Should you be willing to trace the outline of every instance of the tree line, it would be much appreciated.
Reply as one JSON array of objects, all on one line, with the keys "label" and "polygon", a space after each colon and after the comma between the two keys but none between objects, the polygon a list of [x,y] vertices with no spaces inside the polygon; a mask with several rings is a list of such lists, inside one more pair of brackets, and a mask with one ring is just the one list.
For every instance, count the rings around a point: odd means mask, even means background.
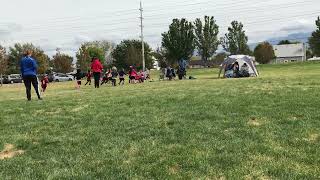
[{"label": "tree line", "polygon": [[[248,45],[248,38],[245,32],[243,23],[237,21],[233,21],[228,28],[228,32],[219,38],[219,27],[213,16],[205,16],[204,19],[197,18],[193,23],[184,18],[180,19],[173,19],[167,32],[162,33],[162,40],[161,47],[154,51],[145,41],[145,56],[147,68],[152,68],[154,58],[163,66],[174,65],[181,59],[189,60],[194,55],[195,51],[200,55],[202,60],[206,62],[212,59],[213,55],[218,61],[222,61],[226,55],[225,53],[216,54],[218,47],[221,46],[227,54],[233,55],[239,54],[250,55],[254,55],[259,63],[268,63],[275,57],[272,46],[269,42],[263,42],[257,45],[252,53]],[[117,45],[108,41],[100,41],[86,42],[80,45],[76,55],[77,60],[75,64],[72,56],[62,53],[58,48],[55,55],[51,59],[41,48],[29,43],[23,44],[17,43],[7,49],[0,45],[0,74],[18,74],[20,70],[20,61],[23,55],[26,50],[32,50],[34,58],[38,61],[40,75],[51,71],[65,73],[71,72],[75,67],[83,71],[87,71],[93,57],[99,58],[105,67],[109,67],[114,66],[127,69],[129,66],[133,65],[139,69],[142,68],[141,40],[124,40]],[[316,21],[316,29],[309,39],[310,50],[308,50],[308,56],[320,56],[320,16]],[[296,42],[283,41],[279,44],[295,43]]]},{"label": "tree line", "polygon": [[[246,55],[254,55],[259,63],[263,64],[268,63],[275,58],[273,47],[269,42],[265,42],[259,43],[255,48],[253,53],[248,46],[248,37],[245,32],[243,23],[236,21],[232,21],[226,34],[219,38],[219,28],[213,16],[205,16],[203,20],[197,18],[194,22],[190,22],[184,18],[180,19],[174,19],[169,27],[169,31],[162,34],[162,47],[157,50],[157,56],[160,60],[160,62],[166,65],[172,65],[181,59],[189,59],[193,56],[196,49],[202,60],[207,61],[211,59],[216,54],[215,58],[220,62],[226,55],[223,53],[217,54],[216,52],[220,44],[226,53],[230,55],[235,55],[239,54]],[[320,56],[320,20],[319,16],[316,22],[317,29],[314,31],[309,39],[310,48],[307,52],[307,57]],[[279,42],[279,44],[284,44],[297,43],[286,40]]]}]

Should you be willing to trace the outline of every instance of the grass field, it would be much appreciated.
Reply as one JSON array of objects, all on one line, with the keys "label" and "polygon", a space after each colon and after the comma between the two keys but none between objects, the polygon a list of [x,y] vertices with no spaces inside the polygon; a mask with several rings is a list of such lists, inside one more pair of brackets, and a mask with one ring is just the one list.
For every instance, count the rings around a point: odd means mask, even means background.
[{"label": "grass field", "polygon": [[188,74],[196,76],[197,80],[154,82],[113,88],[104,86],[98,90],[88,86],[78,91],[74,89],[74,83],[59,83],[50,85],[43,101],[37,101],[34,94],[32,102],[26,102],[23,87],[18,85],[0,87],[0,152],[5,148],[13,154],[12,158],[0,160],[0,179],[320,179],[320,63],[307,63],[303,64],[277,65],[259,66],[261,77],[246,79],[216,79],[218,70],[194,70]]}]

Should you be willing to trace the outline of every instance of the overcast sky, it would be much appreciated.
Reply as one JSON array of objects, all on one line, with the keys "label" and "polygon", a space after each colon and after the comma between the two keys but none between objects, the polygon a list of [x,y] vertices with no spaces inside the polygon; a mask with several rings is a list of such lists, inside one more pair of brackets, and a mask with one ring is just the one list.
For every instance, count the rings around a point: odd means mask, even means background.
[{"label": "overcast sky", "polygon": [[[122,39],[133,38],[139,38],[140,33],[139,26],[139,0],[119,0],[110,2],[109,0],[40,0],[0,0],[1,7],[0,16],[0,44],[7,46],[17,42],[23,43],[30,42],[41,47],[51,56],[58,46],[62,51],[71,55],[78,49],[80,44],[85,41],[96,40],[109,40],[119,43]],[[184,17],[192,21],[196,18],[206,15],[214,16],[220,28],[221,35],[226,32],[228,26],[232,20],[237,20],[243,22],[250,43],[262,41],[271,38],[284,36],[295,33],[305,32],[309,32],[315,29],[314,22],[317,16],[320,16],[320,0],[315,0],[211,0],[143,0],[144,9],[145,39],[154,48],[161,45],[161,33],[166,31],[173,18],[180,18]]]}]

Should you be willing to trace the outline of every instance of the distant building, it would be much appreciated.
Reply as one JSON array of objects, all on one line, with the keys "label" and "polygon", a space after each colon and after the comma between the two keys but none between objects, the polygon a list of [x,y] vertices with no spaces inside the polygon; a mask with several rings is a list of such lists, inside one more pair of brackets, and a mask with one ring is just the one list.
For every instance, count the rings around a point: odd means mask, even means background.
[{"label": "distant building", "polygon": [[299,43],[297,44],[293,44],[275,45],[273,46],[274,52],[276,57],[275,62],[278,63],[297,62],[302,61],[306,61],[306,45],[303,43]]}]

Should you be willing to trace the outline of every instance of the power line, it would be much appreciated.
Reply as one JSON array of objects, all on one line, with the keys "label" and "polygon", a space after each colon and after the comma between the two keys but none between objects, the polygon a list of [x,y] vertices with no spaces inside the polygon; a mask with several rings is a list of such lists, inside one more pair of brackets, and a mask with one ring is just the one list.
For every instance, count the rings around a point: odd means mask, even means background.
[{"label": "power line", "polygon": [[[288,19],[290,19],[294,17],[304,17],[307,15],[313,15],[318,13],[311,13],[309,14],[300,15],[288,17],[283,18],[271,19],[257,21],[247,22],[249,23],[244,23],[244,28],[246,29],[249,25],[253,25],[262,24],[266,22],[272,23],[275,22],[288,22]],[[127,31],[127,30],[137,28],[137,30],[138,30],[137,26],[134,26],[130,27],[122,28],[104,29],[99,30],[102,31],[107,31],[110,33],[114,32]],[[168,24],[159,23],[157,24],[149,24],[147,30],[154,29],[158,29],[159,27],[168,26]],[[86,30],[76,29],[78,33],[85,33],[90,32],[90,30]],[[220,29],[227,28],[230,26],[220,26]],[[258,31],[251,31],[251,33],[256,32],[260,32]],[[74,32],[69,32],[69,34],[74,34]],[[267,31],[262,31],[265,32]],[[28,36],[31,37],[33,36]],[[97,34],[97,31],[96,32]]]},{"label": "power line", "polygon": [[[117,25],[121,25],[127,23],[128,23],[127,20],[133,19],[137,19],[135,18],[127,18],[125,19],[119,19],[121,20],[125,20],[125,21],[121,21],[117,20],[117,23],[101,24],[103,25],[99,24],[99,26],[111,26],[113,27]],[[82,28],[91,27],[96,25],[96,23],[92,24],[88,24],[84,25],[72,26],[68,25],[68,29],[71,30],[79,30],[77,29],[81,30]],[[53,28],[50,28],[52,26],[46,26],[44,30],[47,31],[48,27],[49,28],[51,29],[49,30],[56,29],[62,28],[63,27],[58,27],[54,26]],[[28,28],[32,27],[31,30],[35,30],[37,28],[34,28],[35,26],[34,27],[30,26]],[[41,28],[43,27],[39,26],[41,27],[36,30],[42,30]],[[203,13],[203,11],[199,12],[195,12],[198,13]],[[153,21],[155,18],[152,19]],[[156,19],[160,19],[158,18],[156,18]],[[128,22],[130,23],[132,23],[132,22]],[[189,14],[191,13],[186,13]],[[194,14],[193,12],[192,14]],[[63,28],[65,28],[64,26]],[[118,27],[117,29],[119,29]],[[292,3],[291,4],[292,6]]]},{"label": "power line", "polygon": [[[91,18],[87,16],[83,18],[80,18],[78,17],[71,19],[68,20],[68,18],[64,19],[63,18],[59,20],[60,19],[54,19],[54,21],[47,20],[47,22],[52,23],[62,22],[65,23],[69,22],[73,23],[78,21],[75,20],[79,20],[88,19],[94,18],[96,19],[100,17],[96,16],[91,16]],[[193,5],[196,4],[201,4],[211,2],[209,1],[205,1],[207,2],[194,3],[182,5],[180,5],[180,7]],[[124,18],[120,19],[113,19],[116,21],[137,19],[135,18]],[[38,27],[40,26],[28,25],[28,27]],[[137,9],[130,9],[131,11],[133,10],[137,11]],[[113,14],[114,16],[112,17],[117,17],[119,16],[115,16],[115,14]],[[225,3],[225,5],[228,5],[228,3]],[[102,14],[103,16],[106,14]],[[157,16],[157,14],[154,15]],[[122,11],[117,11],[120,12]],[[134,13],[129,13],[132,14]],[[267,0],[269,1],[271,0]],[[245,2],[244,0],[243,2]],[[123,15],[122,13],[121,15]],[[109,16],[108,18],[110,18]]]},{"label": "power line", "polygon": [[[265,19],[257,21],[253,21],[246,23],[244,23],[245,28],[246,27],[249,25],[254,25],[269,22],[277,22],[291,18],[298,17],[303,17],[305,16],[319,14],[319,12],[315,12],[315,13],[304,14],[300,15],[287,17],[285,18],[269,19]],[[130,29],[137,28],[135,25],[135,27],[131,26],[128,26],[124,28],[115,28],[111,29],[103,28],[102,29],[98,31],[101,31],[118,32],[124,30],[126,31]],[[80,32],[90,32],[90,30],[89,30],[86,31],[82,29],[86,27],[87,26],[74,26],[76,27],[67,28],[68,31],[72,30]],[[146,29],[152,29],[161,27],[165,25],[166,26],[170,25],[167,23],[161,23],[159,24],[153,23]],[[116,22],[118,23],[103,24],[99,24],[99,27],[107,26],[111,26],[123,24],[122,22]],[[184,13],[186,15],[196,14],[194,12]],[[124,20],[131,20],[127,18],[125,19],[124,18],[120,20]],[[153,16],[159,16],[159,14],[153,14]],[[225,28],[228,26],[222,26],[219,28]],[[293,7],[294,3],[293,4],[291,3],[292,4],[288,7]],[[202,13],[205,11],[201,11],[199,12],[195,12],[198,13]],[[152,20],[158,19],[160,18],[152,18]],[[28,36],[28,33],[26,37],[35,37],[33,36]],[[207,3],[210,1],[205,1],[207,2],[200,2],[203,3]],[[298,4],[303,3],[301,2],[295,2]],[[69,32],[70,35],[70,33],[74,34],[74,32]],[[32,29],[31,27],[31,30],[38,30],[36,29]],[[260,16],[255,16],[255,18],[259,17]],[[136,18],[130,18],[133,19],[138,19]],[[257,12],[256,10],[252,12]],[[135,11],[138,9],[134,9]],[[280,8],[278,7],[277,7],[278,9]],[[64,27],[63,27],[63,28],[67,29]],[[48,30],[45,31],[48,32]],[[191,3],[194,4],[196,3]],[[187,5],[188,6],[191,4]]]},{"label": "power line", "polygon": [[[313,13],[305,14],[301,14],[299,15],[282,18],[274,19],[258,19],[257,21],[253,21],[245,23],[243,24],[246,26],[268,22],[273,22],[278,21],[283,19],[287,19],[297,17],[304,17],[308,15],[315,15],[319,13],[317,12],[311,12]],[[149,28],[155,28],[165,26],[163,25],[167,26],[170,24],[168,23],[151,23],[153,24],[149,24]],[[125,30],[132,27],[133,26],[128,26],[125,28],[113,28],[109,29],[104,28],[101,30],[109,31],[117,30],[115,31],[124,30]],[[81,30],[87,27],[87,25],[86,25],[84,26],[69,27],[68,30],[83,31]],[[99,24],[99,27],[107,26],[112,27],[116,25],[120,25],[124,24],[119,22],[119,23],[107,24]],[[46,29],[42,29],[45,30],[47,32],[54,29],[55,30],[60,30],[58,29],[63,27],[55,27],[57,28]],[[220,28],[227,28],[227,26],[220,26]],[[36,29],[30,29],[33,30],[43,30],[40,28]],[[255,19],[260,16],[254,16]],[[88,30],[85,32],[89,32],[91,30]],[[89,25],[89,27],[92,27],[92,25]],[[280,13],[279,15],[281,15]],[[95,29],[94,27],[93,29]]]},{"label": "power line", "polygon": [[[121,20],[125,20],[125,21],[120,21],[120,23],[118,19],[117,23],[100,24],[99,25],[99,26],[103,25],[101,26],[112,26],[121,25],[125,23],[126,22],[127,22],[127,20],[134,19],[138,19],[136,18],[128,18],[130,19],[126,18],[128,19],[119,19]],[[70,27],[69,25],[68,29],[75,29],[85,28],[89,26],[90,27],[94,26],[95,25],[97,24],[95,23],[93,24],[88,24],[80,26],[71,26],[71,28]],[[193,13],[184,13],[188,15],[191,14],[196,14],[192,12]],[[151,20],[159,19],[161,18],[154,18]],[[51,26],[47,26],[44,28],[46,28],[45,30]],[[198,13],[203,13],[203,11],[199,11],[201,12],[195,12]],[[42,28],[40,27],[38,30],[39,30]],[[130,22],[128,23],[132,23],[134,22]],[[254,17],[257,18],[257,16]],[[53,27],[56,28],[58,27]],[[65,28],[64,26],[63,28]],[[34,29],[36,29],[35,27]]]},{"label": "power line", "polygon": [[[257,10],[259,9],[252,9],[252,7],[242,8],[230,9],[230,7],[229,6],[226,10],[235,12],[240,13],[238,12],[255,13],[259,12],[264,11],[264,7],[265,8],[271,8],[274,10],[285,8],[296,7],[296,5],[300,5],[301,4],[302,6],[309,5],[308,2],[312,2],[312,0],[308,1],[304,1],[296,2],[286,3],[279,5],[276,7],[271,6],[267,6],[263,7],[263,9]],[[205,9],[207,10],[195,11],[187,12],[189,13],[181,12],[184,14],[193,14],[202,13],[208,11],[213,11],[213,9]],[[156,14],[148,16],[144,16],[147,17],[151,17],[164,15],[168,15],[168,13],[164,13],[162,14]],[[221,15],[226,12],[224,12],[222,13],[214,13],[214,16]],[[177,12],[176,10],[175,13]],[[155,18],[151,19],[152,20]],[[180,12],[179,13],[180,15]]]}]

